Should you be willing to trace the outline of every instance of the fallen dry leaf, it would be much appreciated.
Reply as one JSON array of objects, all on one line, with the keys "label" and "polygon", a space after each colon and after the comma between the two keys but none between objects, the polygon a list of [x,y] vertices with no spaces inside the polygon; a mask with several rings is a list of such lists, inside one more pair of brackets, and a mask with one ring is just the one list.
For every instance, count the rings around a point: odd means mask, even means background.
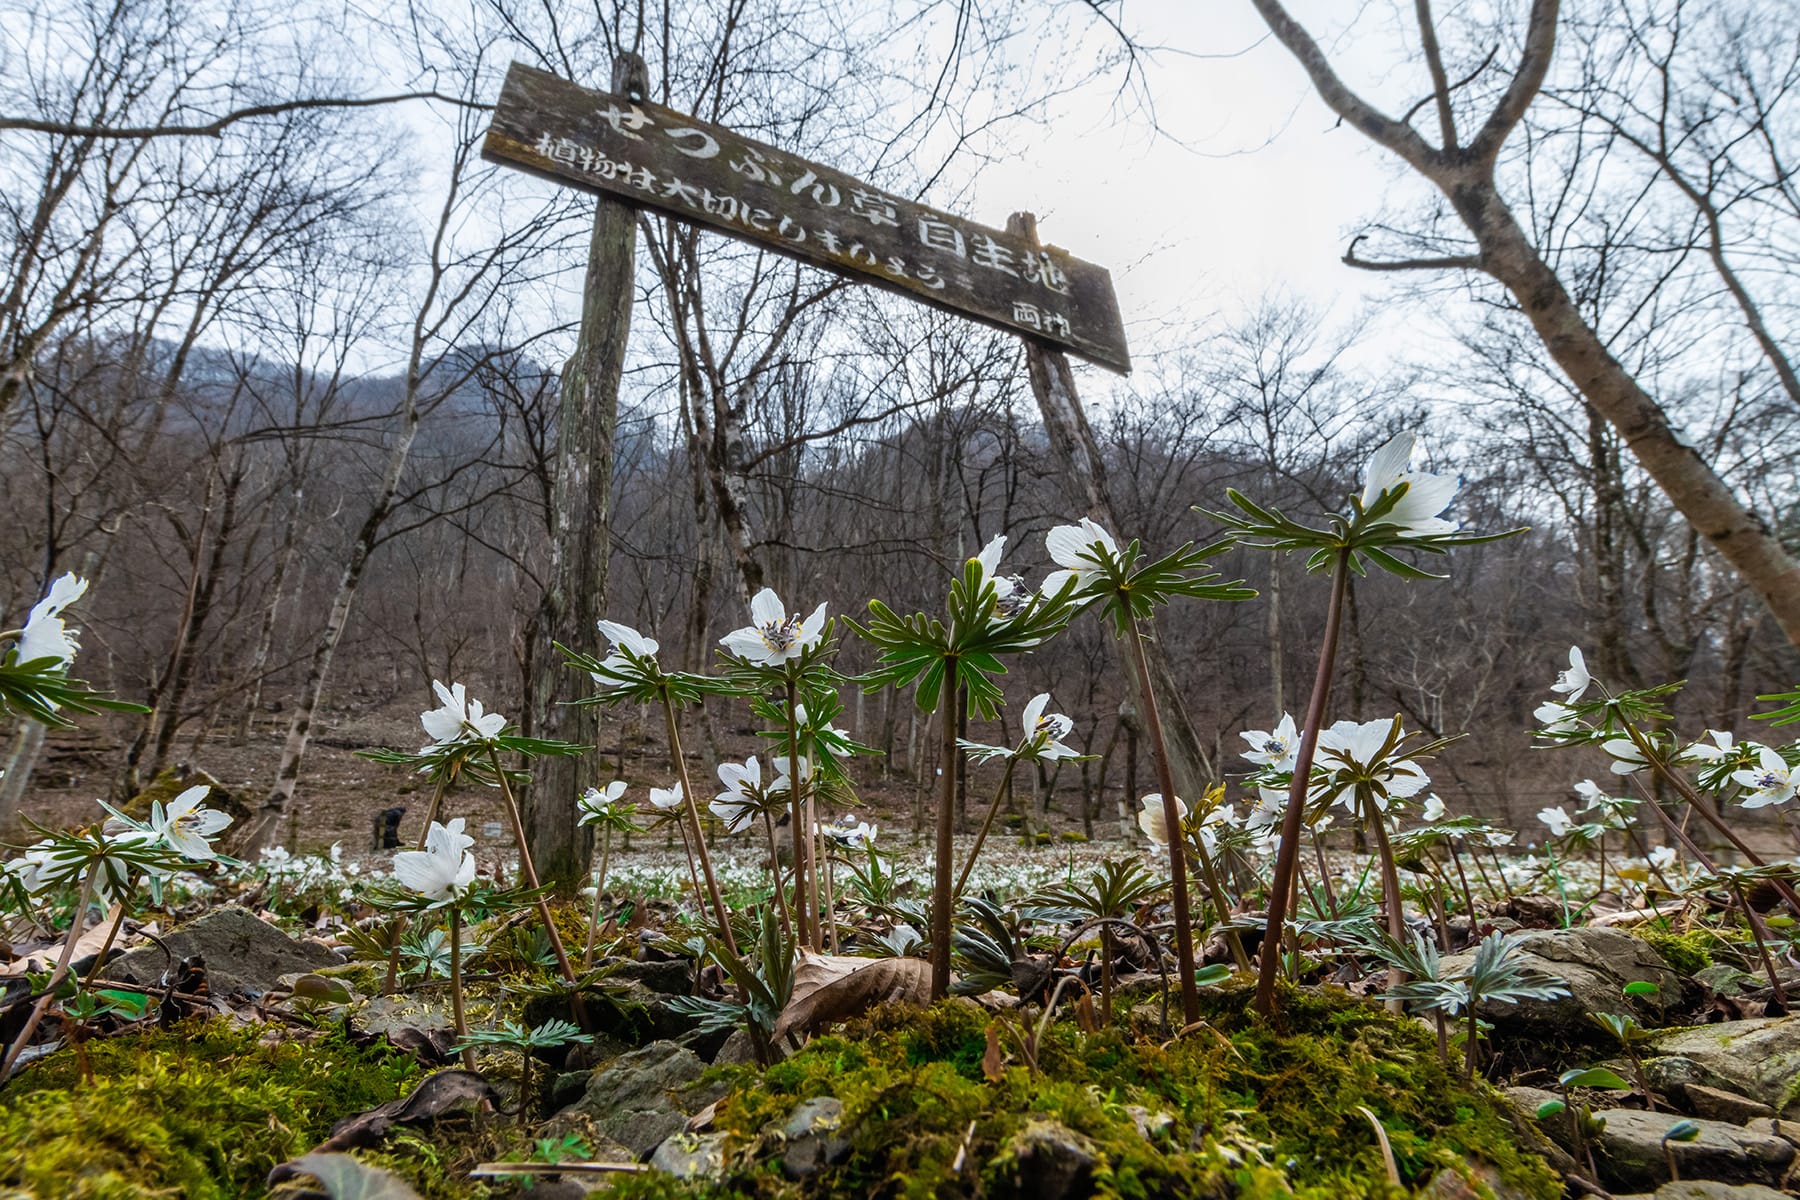
[{"label": "fallen dry leaf", "polygon": [[453,1113],[469,1109],[490,1110],[497,1106],[499,1096],[488,1082],[476,1072],[456,1069],[441,1071],[427,1077],[406,1097],[344,1119],[333,1126],[330,1136],[315,1149],[314,1154],[378,1145],[395,1124],[428,1124]]},{"label": "fallen dry leaf", "polygon": [[930,965],[925,960],[906,958],[870,959],[847,956],[821,955],[802,952],[796,965],[790,999],[777,1020],[771,1039],[778,1042],[791,1034],[806,1034],[868,1010],[876,1005],[896,1003],[927,1004],[930,992]]}]

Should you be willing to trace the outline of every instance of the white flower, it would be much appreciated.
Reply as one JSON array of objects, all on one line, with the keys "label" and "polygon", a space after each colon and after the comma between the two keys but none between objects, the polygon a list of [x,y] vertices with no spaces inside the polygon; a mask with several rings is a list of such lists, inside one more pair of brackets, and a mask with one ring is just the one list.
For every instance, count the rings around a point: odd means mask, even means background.
[{"label": "white flower", "polygon": [[56,660],[57,667],[66,669],[78,650],[78,641],[74,632],[66,629],[60,614],[87,591],[88,581],[69,572],[53,582],[46,596],[31,609],[17,644],[17,661],[22,664],[46,658]]},{"label": "white flower", "polygon": [[995,535],[973,560],[979,565],[983,580],[992,583],[995,590],[994,620],[1003,621],[1015,617],[1027,607],[1033,597],[1020,576],[1007,576],[999,574],[999,562],[1007,539],[1005,535]]},{"label": "white flower", "polygon": [[[632,668],[625,651],[640,659],[653,659],[659,650],[659,642],[645,636],[632,627],[606,620],[599,620],[596,628],[614,647],[601,664],[609,671],[619,674],[629,674]],[[590,678],[603,692],[626,686],[622,681],[590,671]]]},{"label": "white flower", "polygon": [[1586,779],[1574,785],[1573,789],[1584,802],[1583,807],[1579,811],[1587,811],[1606,803],[1610,798],[1606,791],[1591,779]]},{"label": "white flower", "polygon": [[876,825],[863,822],[853,815],[847,815],[841,823],[822,826],[819,831],[825,838],[846,849],[859,850],[865,849],[876,840],[878,829]]},{"label": "white flower", "polygon": [[1579,700],[1591,683],[1591,677],[1585,665],[1584,657],[1579,647],[1571,646],[1569,652],[1569,667],[1559,674],[1555,683],[1551,684],[1551,690],[1564,695],[1570,704]]},{"label": "white flower", "polygon": [[1602,750],[1613,758],[1611,769],[1615,774],[1628,775],[1645,768],[1649,765],[1634,741],[1628,738],[1617,738],[1604,741],[1601,746]]},{"label": "white flower", "polygon": [[[1142,810],[1137,818],[1140,828],[1157,847],[1166,847],[1169,843],[1169,834],[1164,806],[1164,799],[1162,793],[1149,793],[1141,799]],[[1189,811],[1184,801],[1176,797],[1175,807],[1179,819],[1185,820]]]},{"label": "white flower", "polygon": [[765,801],[760,764],[754,755],[741,765],[729,763],[721,764],[716,771],[726,790],[719,793],[708,809],[725,824],[726,832],[735,834],[742,831],[762,808]]},{"label": "white flower", "polygon": [[1248,812],[1244,822],[1247,829],[1254,830],[1271,828],[1279,825],[1283,819],[1289,796],[1285,789],[1259,786],[1257,799]]},{"label": "white flower", "polygon": [[785,607],[772,589],[762,588],[751,600],[752,625],[728,633],[720,642],[728,650],[749,662],[772,666],[784,664],[816,646],[823,636],[826,604],[822,603],[804,620],[787,614]]},{"label": "white flower", "polygon": [[673,809],[683,804],[684,796],[681,783],[677,781],[671,788],[650,787],[649,792],[649,801],[652,806],[660,810]]},{"label": "white flower", "polygon": [[1732,779],[1750,792],[1740,802],[1744,808],[1758,808],[1783,803],[1792,798],[1800,784],[1800,779],[1794,778],[1793,772],[1778,751],[1768,747],[1761,747],[1758,754],[1758,768],[1733,771]]},{"label": "white flower", "polygon": [[26,849],[20,857],[6,862],[0,872],[16,879],[28,894],[36,893],[50,881],[47,877],[53,874],[52,868],[51,841],[41,841]]},{"label": "white flower", "polygon": [[1272,731],[1252,730],[1244,731],[1239,734],[1252,747],[1240,755],[1249,761],[1267,766],[1277,771],[1292,770],[1295,764],[1299,734],[1292,714],[1285,713]]},{"label": "white flower", "polygon": [[486,713],[480,701],[467,697],[464,684],[454,683],[449,689],[434,679],[432,685],[442,707],[420,714],[420,720],[425,730],[434,740],[434,746],[422,749],[421,753],[455,744],[462,741],[488,739],[498,736],[508,723],[500,713]]},{"label": "white flower", "polygon": [[171,848],[189,860],[206,861],[216,857],[209,838],[231,824],[233,818],[225,812],[200,807],[211,789],[206,785],[199,785],[185,790],[173,799],[165,809],[160,802],[153,802],[149,822],[150,828]]},{"label": "white flower", "polygon": [[1434,823],[1440,820],[1446,815],[1447,807],[1442,799],[1434,794],[1426,796],[1421,813],[1421,819],[1428,823]]},{"label": "white flower", "polygon": [[1701,741],[1697,741],[1685,748],[1677,758],[1678,762],[1689,764],[1700,764],[1718,762],[1734,752],[1737,748],[1733,733],[1708,729],[1703,736],[1711,739],[1711,744]]},{"label": "white flower", "polygon": [[1451,503],[1457,489],[1456,481],[1448,477],[1410,470],[1415,438],[1411,432],[1402,432],[1391,439],[1376,452],[1367,465],[1361,503],[1365,510],[1373,506],[1383,494],[1406,484],[1406,493],[1381,521],[1398,526],[1404,533],[1420,536],[1434,536],[1455,532],[1459,526],[1438,516]]},{"label": "white flower", "polygon": [[466,894],[475,877],[476,867],[474,856],[466,849],[473,841],[462,833],[462,821],[459,817],[447,826],[434,821],[427,833],[425,849],[417,851],[400,851],[394,855],[393,870],[395,878],[408,889],[438,904],[450,903]]},{"label": "white flower", "polygon": [[1062,589],[1070,579],[1075,580],[1074,594],[1079,595],[1107,578],[1106,572],[1101,565],[1101,550],[1108,557],[1116,557],[1118,553],[1117,543],[1108,531],[1088,518],[1082,518],[1079,524],[1055,526],[1046,536],[1046,548],[1053,561],[1062,569],[1051,573],[1040,588],[1044,595],[1054,595]]},{"label": "white flower", "polygon": [[1660,871],[1666,871],[1675,865],[1679,856],[1675,847],[1667,845],[1653,847],[1649,852],[1648,861],[1651,866]]},{"label": "white flower", "polygon": [[607,820],[615,815],[614,805],[625,793],[628,784],[622,780],[614,780],[603,789],[589,787],[578,801],[579,824],[588,825]]},{"label": "white flower", "polygon": [[[783,754],[771,757],[771,764],[775,770],[776,776],[767,789],[770,794],[789,791],[793,785],[792,777],[793,773],[789,758]],[[799,774],[802,784],[810,784],[815,774],[814,763],[806,756],[799,756]]]},{"label": "white flower", "polygon": [[1220,804],[1208,812],[1201,820],[1198,830],[1198,836],[1208,855],[1216,851],[1218,843],[1218,833],[1221,828],[1235,827],[1237,823],[1233,806],[1229,804]]},{"label": "white flower", "polygon": [[1562,806],[1540,810],[1537,815],[1540,821],[1549,828],[1552,837],[1563,837],[1575,823]]},{"label": "white flower", "polygon": [[1043,712],[1051,698],[1048,693],[1039,693],[1026,705],[1022,715],[1022,742],[1034,757],[1051,761],[1080,756],[1078,751],[1059,740],[1068,735],[1073,726],[1072,720],[1064,714]]},{"label": "white flower", "polygon": [[1534,712],[1534,717],[1544,725],[1547,733],[1569,732],[1579,728],[1574,711],[1569,705],[1554,701],[1547,701],[1539,706]]},{"label": "white flower", "polygon": [[[1418,764],[1408,759],[1381,756],[1394,731],[1394,720],[1378,720],[1368,722],[1338,721],[1321,733],[1318,742],[1318,768],[1330,777],[1327,786],[1336,786],[1338,795],[1332,801],[1354,811],[1357,800],[1355,783],[1379,784],[1370,791],[1370,797],[1378,810],[1386,811],[1389,799],[1411,797],[1429,786],[1430,779]],[[1315,782],[1312,789],[1318,794],[1319,785]]]}]

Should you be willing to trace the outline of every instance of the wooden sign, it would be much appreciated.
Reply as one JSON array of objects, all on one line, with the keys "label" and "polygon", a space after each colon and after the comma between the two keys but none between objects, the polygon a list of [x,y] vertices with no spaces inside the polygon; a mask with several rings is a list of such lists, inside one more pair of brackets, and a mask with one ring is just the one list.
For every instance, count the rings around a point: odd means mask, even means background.
[{"label": "wooden sign", "polygon": [[1128,350],[1109,272],[1066,253],[899,198],[833,170],[663,107],[572,84],[554,75],[515,62],[508,73],[484,142],[482,157],[596,192],[606,193],[1017,334],[1041,340],[1123,374],[1131,370]]}]

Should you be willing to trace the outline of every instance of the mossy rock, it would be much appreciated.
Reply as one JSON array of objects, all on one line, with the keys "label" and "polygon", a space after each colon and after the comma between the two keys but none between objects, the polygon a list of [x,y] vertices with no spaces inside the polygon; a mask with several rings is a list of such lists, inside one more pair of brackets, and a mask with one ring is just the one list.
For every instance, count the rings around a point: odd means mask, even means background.
[{"label": "mossy rock", "polygon": [[411,1058],[353,1046],[335,1033],[304,1040],[257,1025],[235,1026],[221,1020],[87,1041],[85,1048],[94,1079],[83,1083],[76,1053],[66,1048],[24,1071],[0,1095],[0,1185],[43,1200],[140,1200],[177,1196],[190,1200],[233,1200],[263,1196],[267,1174],[277,1164],[307,1151],[324,1138],[335,1120],[398,1098],[414,1082],[419,1070]]},{"label": "mossy rock", "polygon": [[[1109,1197],[1393,1199],[1427,1184],[1445,1168],[1487,1163],[1515,1194],[1546,1200],[1561,1194],[1561,1183],[1539,1157],[1519,1147],[1498,1095],[1439,1062],[1433,1041],[1423,1030],[1343,993],[1289,993],[1281,1018],[1269,1023],[1250,1014],[1247,990],[1209,995],[1206,1027],[1167,1046],[1157,1029],[1125,1023],[1085,1035],[1071,1021],[1053,1025],[1038,1050],[1039,1074],[1023,1063],[1003,1018],[969,1003],[949,1002],[925,1011],[881,1010],[813,1043],[765,1072],[742,1066],[724,1071],[734,1090],[718,1105],[717,1122],[729,1135],[731,1170],[722,1181],[688,1191],[669,1180],[622,1179],[613,1186],[617,1196],[723,1196],[770,1198],[972,1197],[1044,1199],[1039,1172],[1022,1168],[1022,1147],[1036,1147],[1046,1127],[1093,1158],[1080,1170],[1082,1194]],[[798,1102],[823,1095],[840,1099],[849,1157],[796,1184],[771,1165],[781,1152],[779,1129]],[[1375,1113],[1389,1137],[1405,1188],[1389,1185],[1381,1150],[1361,1106]],[[982,1068],[991,1025],[1009,1059],[992,1080]]]},{"label": "mossy rock", "polygon": [[[234,828],[240,826],[253,814],[251,808],[208,772],[194,768],[170,767],[157,774],[150,783],[120,806],[120,811],[136,820],[144,821],[149,818],[153,801],[167,806],[171,800],[189,788],[204,785],[211,789],[205,802],[206,807],[225,812],[232,816]],[[232,835],[227,831],[226,840]]]},{"label": "mossy rock", "polygon": [[1712,950],[1720,943],[1719,935],[1711,930],[1699,929],[1680,934],[1650,927],[1640,927],[1630,931],[1637,937],[1649,944],[1675,971],[1690,977],[1713,965]]}]

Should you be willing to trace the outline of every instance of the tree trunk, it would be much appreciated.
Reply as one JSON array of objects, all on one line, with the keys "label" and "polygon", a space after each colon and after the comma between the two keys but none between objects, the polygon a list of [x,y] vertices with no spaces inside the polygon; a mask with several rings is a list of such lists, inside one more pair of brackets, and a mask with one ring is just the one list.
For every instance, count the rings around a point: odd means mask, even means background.
[{"label": "tree trunk", "polygon": [[1483,269],[1512,293],[1553,358],[1588,401],[1615,428],[1646,471],[1690,524],[1732,565],[1769,608],[1791,644],[1800,645],[1800,568],[1761,518],[1747,509],[1729,486],[1672,427],[1666,413],[1607,348],[1596,332],[1583,320],[1572,298],[1533,246],[1491,184],[1473,188],[1445,189],[1482,248]]},{"label": "tree trunk", "polygon": [[[602,651],[595,624],[604,617],[610,547],[611,494],[618,395],[630,322],[636,237],[636,212],[624,202],[598,197],[584,285],[580,331],[574,355],[564,367],[561,384],[550,584],[544,595],[532,691],[533,725],[538,737],[592,746],[598,737],[598,709],[566,703],[586,693],[550,643],[555,640],[590,655]],[[578,824],[578,798],[594,770],[584,757],[545,756],[537,761],[533,782],[522,798],[530,855],[542,882],[570,895],[585,881],[593,844],[592,831]],[[614,60],[612,90],[619,95],[647,95],[647,76],[642,58],[626,52]]]},{"label": "tree trunk", "polygon": [[1369,264],[1347,253],[1347,263],[1378,269],[1477,269],[1510,291],[1551,357],[1589,404],[1611,424],[1661,490],[1692,527],[1724,557],[1767,606],[1791,644],[1800,645],[1800,567],[1761,518],[1747,509],[1723,478],[1672,428],[1667,413],[1608,349],[1534,245],[1498,192],[1494,174],[1500,150],[1541,90],[1553,55],[1560,7],[1557,0],[1533,0],[1519,58],[1506,87],[1472,139],[1458,145],[1449,126],[1443,147],[1433,147],[1409,124],[1386,115],[1344,84],[1311,34],[1288,13],[1281,0],[1251,0],[1264,21],[1305,70],[1318,94],[1344,121],[1409,164],[1446,196],[1479,248],[1476,255]]},{"label": "tree trunk", "polygon": [[[1041,411],[1051,446],[1064,475],[1067,499],[1085,507],[1085,515],[1128,541],[1130,532],[1120,529],[1114,516],[1104,462],[1077,393],[1068,356],[1027,339],[1025,353],[1032,389]],[[1192,805],[1207,792],[1211,768],[1184,704],[1179,687],[1160,641],[1147,638],[1144,647],[1156,702],[1163,718],[1171,771],[1178,794]],[[1037,241],[1035,216],[1019,212],[1008,219],[1007,231]],[[1127,677],[1133,677],[1125,641],[1115,638],[1114,646]]]}]

